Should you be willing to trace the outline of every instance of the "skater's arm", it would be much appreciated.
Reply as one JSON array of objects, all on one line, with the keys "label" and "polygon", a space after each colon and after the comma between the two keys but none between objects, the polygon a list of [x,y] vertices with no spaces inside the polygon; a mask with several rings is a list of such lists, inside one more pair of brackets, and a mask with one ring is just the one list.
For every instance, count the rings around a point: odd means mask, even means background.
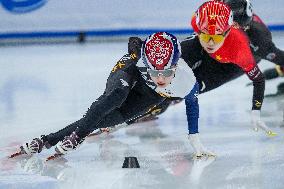
[{"label": "skater's arm", "polygon": [[189,94],[185,97],[186,111],[188,123],[188,129],[189,133],[188,138],[195,152],[195,156],[198,157],[200,157],[204,155],[207,156],[216,156],[216,154],[210,151],[206,148],[204,146],[201,142],[201,141],[199,137],[198,128],[199,108],[197,94],[198,96],[199,87],[197,82],[194,87]]},{"label": "skater's arm", "polygon": [[260,110],[263,102],[265,86],[265,81],[263,73],[260,70],[256,63],[252,53],[250,49],[249,44],[248,38],[243,35],[239,35],[240,42],[238,46],[237,47],[239,48],[236,55],[235,54],[236,59],[235,59],[234,63],[241,67],[242,69],[253,83],[254,89],[253,89],[252,110]]},{"label": "skater's arm", "polygon": [[262,106],[264,96],[265,84],[265,80],[264,76],[260,70],[259,69],[257,65],[254,66],[252,70],[246,72],[246,73],[250,79],[253,83],[253,95],[252,106],[252,110],[260,110]]},{"label": "skater's arm", "polygon": [[188,130],[189,134],[193,134],[198,133],[198,125],[199,111],[199,107],[197,95],[198,95],[199,87],[198,83],[196,83],[191,91],[185,98],[186,111],[188,126]]}]

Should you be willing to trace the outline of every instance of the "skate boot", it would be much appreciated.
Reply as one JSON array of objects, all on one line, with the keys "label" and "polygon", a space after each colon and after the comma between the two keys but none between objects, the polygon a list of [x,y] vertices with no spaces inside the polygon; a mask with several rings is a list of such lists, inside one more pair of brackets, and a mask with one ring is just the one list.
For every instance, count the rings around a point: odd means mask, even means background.
[{"label": "skate boot", "polygon": [[76,133],[77,132],[73,132],[70,136],[66,136],[63,140],[63,141],[58,143],[56,146],[55,150],[57,154],[63,155],[69,152],[70,151],[74,150],[79,147],[79,146],[84,140],[85,139],[81,139]]},{"label": "skate boot", "polygon": [[10,154],[10,158],[12,158],[21,155],[25,154],[30,155],[37,153],[40,153],[43,149],[44,148],[50,148],[51,146],[44,138],[46,137],[43,135],[39,138],[34,138],[31,142],[23,144],[24,145],[20,146],[20,150],[17,152],[11,155]]},{"label": "skate boot", "polygon": [[251,113],[251,120],[253,128],[253,130],[257,132],[260,129],[264,131],[268,135],[266,136],[273,137],[277,135],[278,134],[274,132],[269,128],[267,126],[261,119],[260,116],[260,110],[252,110]]},{"label": "skate boot", "polygon": [[25,153],[29,155],[37,153],[40,153],[42,150],[44,146],[43,140],[39,138],[37,138],[33,139],[30,143],[26,143],[20,147],[22,151],[23,149]]}]

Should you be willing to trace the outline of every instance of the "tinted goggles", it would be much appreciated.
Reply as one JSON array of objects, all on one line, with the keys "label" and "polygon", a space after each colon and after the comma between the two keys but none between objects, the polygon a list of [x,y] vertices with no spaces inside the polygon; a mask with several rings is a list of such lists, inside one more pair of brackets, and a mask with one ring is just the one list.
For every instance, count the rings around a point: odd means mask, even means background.
[{"label": "tinted goggles", "polygon": [[148,69],[147,71],[151,77],[158,77],[160,76],[169,77],[173,75],[175,71],[175,69],[170,69],[160,70],[156,70]]},{"label": "tinted goggles", "polygon": [[219,43],[223,42],[229,30],[227,31],[223,34],[212,35],[203,33],[201,33],[203,32],[199,33],[199,39],[206,43],[207,43],[211,40],[215,41],[213,42],[215,43]]}]

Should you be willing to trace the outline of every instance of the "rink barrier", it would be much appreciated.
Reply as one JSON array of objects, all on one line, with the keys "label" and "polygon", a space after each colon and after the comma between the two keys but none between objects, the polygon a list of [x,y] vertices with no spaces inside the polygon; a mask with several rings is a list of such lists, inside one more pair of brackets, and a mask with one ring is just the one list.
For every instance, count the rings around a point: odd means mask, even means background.
[{"label": "rink barrier", "polygon": [[[3,43],[7,42],[8,44],[10,41],[17,42],[18,40],[27,41],[33,41],[31,42],[43,41],[51,39],[51,41],[56,42],[62,42],[66,39],[70,39],[70,41],[74,42],[74,40],[78,42],[84,42],[90,39],[98,39],[105,40],[118,38],[116,39],[124,39],[130,36],[146,36],[159,31],[166,31],[173,34],[178,36],[181,35],[187,35],[193,32],[193,30],[189,28],[190,29],[184,29],[162,28],[157,29],[123,29],[101,30],[77,31],[55,31],[33,32],[18,32],[4,33],[0,33],[0,42]],[[272,31],[280,31],[278,32],[284,31],[284,25],[269,25],[268,28]]]},{"label": "rink barrier", "polygon": [[141,35],[149,35],[155,32],[162,31],[166,31],[173,34],[177,35],[182,34],[188,34],[193,32],[193,30],[191,29],[117,29],[115,30],[103,30],[83,31],[64,31],[52,32],[54,31],[46,32],[29,32],[23,33],[19,32],[11,33],[4,33],[0,34],[0,39],[6,39],[11,38],[9,39],[16,38],[42,38],[57,37],[61,38],[62,37],[75,37],[81,35],[83,32],[86,36],[97,37],[107,37],[120,36]]}]

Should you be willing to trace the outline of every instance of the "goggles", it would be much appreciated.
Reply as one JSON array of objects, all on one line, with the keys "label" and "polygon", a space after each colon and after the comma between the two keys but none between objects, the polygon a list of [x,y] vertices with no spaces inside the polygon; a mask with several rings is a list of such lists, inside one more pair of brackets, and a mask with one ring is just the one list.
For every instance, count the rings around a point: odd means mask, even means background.
[{"label": "goggles", "polygon": [[207,43],[211,40],[215,41],[213,42],[215,43],[219,43],[223,42],[229,30],[228,30],[223,34],[218,34],[214,35],[206,34],[201,32],[200,34],[199,32],[199,39],[206,43]]},{"label": "goggles", "polygon": [[173,69],[157,70],[148,69],[147,71],[150,76],[153,77],[158,77],[160,76],[169,77],[173,75],[176,69],[175,68]]}]

